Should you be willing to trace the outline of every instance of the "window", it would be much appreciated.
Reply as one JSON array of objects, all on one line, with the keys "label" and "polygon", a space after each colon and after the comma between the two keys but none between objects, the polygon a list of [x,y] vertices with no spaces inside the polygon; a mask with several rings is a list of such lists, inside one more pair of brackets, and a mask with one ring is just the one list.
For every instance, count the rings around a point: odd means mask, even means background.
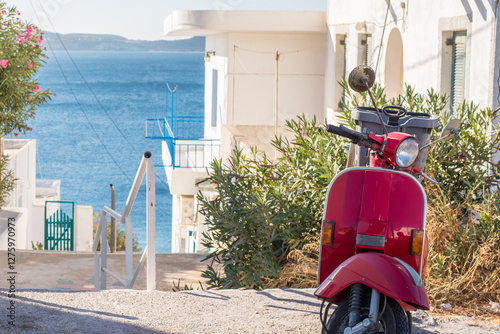
[{"label": "window", "polygon": [[359,64],[370,66],[372,51],[372,35],[370,34],[362,34],[364,35],[360,35],[360,59]]},{"label": "window", "polygon": [[[347,56],[346,54],[347,50],[346,43],[347,35],[336,35],[335,56],[335,72],[339,82],[342,77],[346,77],[346,64]],[[343,89],[340,85],[336,84],[334,93],[335,98],[338,102],[338,110],[341,111],[343,107],[342,102],[343,97],[345,93]]]},{"label": "window", "polygon": [[463,102],[464,98],[465,85],[466,59],[466,31],[455,31],[453,34],[452,42],[453,47],[452,56],[451,96],[450,101],[452,110],[453,109]]},{"label": "window", "polygon": [[466,30],[450,30],[446,31],[443,31],[443,42],[441,56],[441,81],[440,85],[441,93],[447,94],[450,98],[448,107],[451,111],[461,104],[465,98],[467,93],[467,84],[466,80],[467,70],[467,59],[466,55],[467,47],[467,34]]}]

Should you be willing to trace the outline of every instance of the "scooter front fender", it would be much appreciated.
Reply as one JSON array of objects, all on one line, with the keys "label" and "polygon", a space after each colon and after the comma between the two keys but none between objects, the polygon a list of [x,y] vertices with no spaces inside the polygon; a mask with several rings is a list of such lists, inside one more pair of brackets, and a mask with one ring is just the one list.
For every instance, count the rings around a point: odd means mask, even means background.
[{"label": "scooter front fender", "polygon": [[361,253],[353,256],[345,261],[324,280],[315,292],[316,296],[327,299],[335,304],[339,304],[349,296],[349,287],[353,284],[360,283],[376,290],[385,295],[396,300],[400,300],[417,308],[418,309],[429,310],[429,300],[422,282],[416,271],[407,264],[400,260],[387,255],[376,253]]}]

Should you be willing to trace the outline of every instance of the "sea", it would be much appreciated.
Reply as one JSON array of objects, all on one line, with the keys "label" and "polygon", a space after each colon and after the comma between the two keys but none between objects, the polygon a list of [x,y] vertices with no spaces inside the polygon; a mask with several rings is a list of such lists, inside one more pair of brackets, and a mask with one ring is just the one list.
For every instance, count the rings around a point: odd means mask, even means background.
[{"label": "sea", "polygon": [[[111,206],[111,183],[116,191],[116,207],[119,212],[123,210],[144,151],[150,151],[156,168],[156,246],[159,253],[171,252],[171,198],[161,157],[161,140],[145,138],[147,118],[162,118],[172,111],[172,97],[174,102],[173,111],[176,115],[190,115],[203,116],[204,102],[204,61],[202,53],[53,51],[46,53],[49,57],[45,65],[38,73],[38,81],[41,89],[48,89],[56,95],[37,110],[35,118],[28,123],[34,130],[13,138],[35,138],[37,142],[37,178],[61,180],[61,200],[72,201],[77,205],[91,205],[94,212],[100,213],[103,206]],[[146,189],[144,180],[133,207],[131,218],[133,229],[138,238],[139,246],[144,249],[146,238]],[[178,87],[172,94],[166,84],[172,89]]]}]

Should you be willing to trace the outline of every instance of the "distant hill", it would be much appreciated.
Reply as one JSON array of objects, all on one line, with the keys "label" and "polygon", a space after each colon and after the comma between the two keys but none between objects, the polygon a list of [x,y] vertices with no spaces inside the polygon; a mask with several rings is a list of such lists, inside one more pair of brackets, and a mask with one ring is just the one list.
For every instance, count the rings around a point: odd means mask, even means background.
[{"label": "distant hill", "polygon": [[44,32],[44,41],[42,45],[53,50],[64,50],[63,43],[67,50],[90,51],[152,51],[175,52],[204,52],[205,48],[205,37],[194,37],[182,40],[160,40],[154,41],[132,40],[116,35],[86,34],[58,34],[50,32]]}]

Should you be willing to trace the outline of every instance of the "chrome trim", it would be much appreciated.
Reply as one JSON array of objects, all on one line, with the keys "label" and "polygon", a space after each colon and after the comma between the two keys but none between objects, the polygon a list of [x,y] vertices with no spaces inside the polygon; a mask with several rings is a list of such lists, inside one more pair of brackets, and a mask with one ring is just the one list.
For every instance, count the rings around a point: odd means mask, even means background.
[{"label": "chrome trim", "polygon": [[385,244],[385,236],[370,235],[362,234],[357,234],[356,243],[357,245],[364,246],[376,247],[383,248]]},{"label": "chrome trim", "polygon": [[[420,154],[420,144],[417,138],[410,135],[411,136],[404,139],[399,143],[394,152],[395,152],[394,155],[395,163],[398,167],[399,168],[403,169],[407,169],[414,165],[416,161],[417,161]],[[412,163],[406,166],[399,166],[398,162],[397,164],[398,156],[398,151],[401,146],[402,143],[407,140],[415,140],[417,143],[419,149],[416,156],[413,160]]]},{"label": "chrome trim", "polygon": [[394,259],[401,263],[408,271],[412,277],[416,286],[419,287],[423,286],[422,285],[422,280],[419,274],[408,264],[402,260],[398,258],[394,257]]}]

